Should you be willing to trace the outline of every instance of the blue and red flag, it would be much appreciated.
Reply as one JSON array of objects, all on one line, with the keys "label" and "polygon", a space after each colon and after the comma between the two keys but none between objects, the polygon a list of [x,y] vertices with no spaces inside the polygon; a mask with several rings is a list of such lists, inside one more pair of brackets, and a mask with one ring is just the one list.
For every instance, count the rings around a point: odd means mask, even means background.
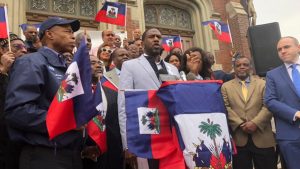
[{"label": "blue and red flag", "polygon": [[0,38],[8,38],[9,33],[8,33],[9,31],[8,30],[7,15],[7,7],[5,6],[0,6]]},{"label": "blue and red flag", "polygon": [[114,2],[108,2],[106,1],[101,9],[97,14],[95,18],[95,21],[108,23],[111,24],[122,26],[125,26],[126,20],[126,5],[122,3]]},{"label": "blue and red flag", "polygon": [[170,36],[168,37],[163,37],[162,40],[162,47],[163,47],[165,51],[169,52],[172,48],[180,48],[180,49],[182,48],[181,39],[179,36]]},{"label": "blue and red flag", "polygon": [[202,22],[202,25],[206,26],[209,25],[210,27],[214,32],[214,33],[219,40],[227,43],[231,43],[232,42],[229,28],[229,25],[220,21],[214,20],[210,20],[208,21]]},{"label": "blue and red flag", "polygon": [[221,81],[189,81],[185,82],[179,81],[175,81],[171,82],[165,82],[157,92],[158,97],[162,100],[170,113],[171,117],[175,118],[180,145],[183,150],[186,164],[190,168],[207,168],[222,169],[231,167],[232,147],[228,127],[226,114],[226,110],[220,90],[221,88]]},{"label": "blue and red flag", "polygon": [[108,88],[116,92],[118,92],[118,87],[112,82],[104,75],[103,77],[102,75],[100,82],[101,80],[101,85],[104,87]]},{"label": "blue and red flag", "polygon": [[107,151],[106,130],[106,125],[105,121],[106,113],[103,109],[103,105],[101,88],[101,84],[98,82],[96,87],[94,91],[94,102],[99,106],[95,108],[99,111],[99,114],[92,118],[93,119],[89,121],[87,127],[87,132],[90,138],[96,143],[99,148],[100,152],[100,154],[102,154]]},{"label": "blue and red flag", "polygon": [[182,152],[178,152],[178,147],[174,141],[172,131],[170,125],[170,121],[168,112],[166,108],[159,98],[156,96],[157,91],[153,90],[134,90],[132,91],[125,91],[126,115],[127,143],[129,151],[139,157],[150,159],[159,159],[160,169],[185,169],[185,164],[183,158]]},{"label": "blue and red flag", "polygon": [[92,86],[91,67],[87,45],[84,39],[81,43],[79,48],[75,54],[72,62],[69,66],[58,90],[48,110],[46,118],[46,123],[50,140],[57,136],[67,131],[81,127],[86,124],[95,116],[99,113],[101,107],[98,102],[95,101],[94,96],[92,92]]}]

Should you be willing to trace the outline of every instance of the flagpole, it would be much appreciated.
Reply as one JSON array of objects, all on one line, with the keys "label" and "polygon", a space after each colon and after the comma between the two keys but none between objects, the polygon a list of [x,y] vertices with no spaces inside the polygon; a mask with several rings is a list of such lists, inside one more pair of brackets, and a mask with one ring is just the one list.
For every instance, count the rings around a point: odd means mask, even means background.
[{"label": "flagpole", "polygon": [[230,38],[231,42],[232,50],[234,47],[233,41],[231,33],[230,25],[227,18],[227,22],[229,33]]},{"label": "flagpole", "polygon": [[183,45],[182,40],[180,34],[178,34],[178,35],[180,39],[181,51],[183,51]]},{"label": "flagpole", "polygon": [[4,11],[5,15],[6,28],[7,30],[8,42],[9,52],[11,52],[11,45],[10,40],[9,27],[7,13],[7,4],[4,4],[4,9],[5,13]]}]

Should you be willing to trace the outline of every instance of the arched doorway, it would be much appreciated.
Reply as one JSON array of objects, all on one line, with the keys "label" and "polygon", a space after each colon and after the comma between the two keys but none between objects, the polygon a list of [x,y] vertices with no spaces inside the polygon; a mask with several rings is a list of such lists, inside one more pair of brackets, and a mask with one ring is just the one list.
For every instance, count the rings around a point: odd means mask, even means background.
[{"label": "arched doorway", "polygon": [[191,20],[191,15],[187,10],[168,4],[150,4],[148,3],[144,5],[144,7],[145,25],[147,30],[148,29],[154,27],[158,28],[164,36],[180,36],[181,38],[183,50],[185,50],[193,46],[193,38],[195,33]]}]

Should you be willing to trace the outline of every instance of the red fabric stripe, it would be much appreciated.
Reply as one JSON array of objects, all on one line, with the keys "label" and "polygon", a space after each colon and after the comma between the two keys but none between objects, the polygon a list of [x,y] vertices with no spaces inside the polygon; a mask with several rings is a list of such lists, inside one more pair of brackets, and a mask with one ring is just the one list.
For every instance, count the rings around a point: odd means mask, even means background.
[{"label": "red fabric stripe", "polygon": [[103,83],[102,84],[103,87],[106,87],[115,91],[118,92],[118,88],[116,88],[116,86],[112,84],[108,79],[107,81],[106,81]]},{"label": "red fabric stripe", "polygon": [[229,33],[225,32],[222,32],[220,35],[219,33],[216,29],[214,24],[210,23],[209,25],[214,32],[214,33],[218,40],[219,38],[219,40],[227,43],[231,43],[231,39]]},{"label": "red fabric stripe", "polygon": [[95,21],[108,23],[122,26],[125,26],[125,19],[126,19],[124,15],[119,14],[118,13],[117,18],[111,18],[106,16],[106,10],[100,10],[96,16],[95,19]]},{"label": "red fabric stripe", "polygon": [[107,151],[106,130],[102,131],[99,128],[96,123],[92,120],[88,123],[87,129],[88,135],[92,138],[99,148],[101,152],[101,154],[102,154]]},{"label": "red fabric stripe", "polygon": [[181,42],[179,41],[175,41],[177,42],[173,42],[173,48],[177,47],[175,48],[181,48]]},{"label": "red fabric stripe", "polygon": [[157,97],[156,92],[158,91],[149,91],[148,93],[149,101],[148,105],[149,107],[158,108],[160,121],[160,134],[155,134],[151,135],[151,146],[153,158],[156,159],[164,158],[165,157],[176,150],[176,148],[173,143],[173,139],[172,134],[170,128],[170,123],[169,116],[167,110],[161,100]]},{"label": "red fabric stripe", "polygon": [[169,46],[166,44],[162,44],[162,48],[163,47],[165,51],[169,52],[171,50],[170,46]]},{"label": "red fabric stripe", "polygon": [[74,114],[74,111],[73,100],[71,99],[61,102],[58,102],[57,96],[56,94],[49,108],[46,118],[46,125],[47,127],[50,140],[59,135],[63,133],[76,128],[76,122]]},{"label": "red fabric stripe", "polygon": [[7,29],[6,22],[0,22],[0,38],[8,38],[7,31]]},{"label": "red fabric stripe", "polygon": [[174,146],[175,144],[176,150],[173,152],[168,156],[166,158],[160,159],[159,164],[159,169],[184,169],[188,168],[186,167],[183,155],[183,152],[181,151],[177,136],[176,130],[174,126],[172,127],[173,141]]}]

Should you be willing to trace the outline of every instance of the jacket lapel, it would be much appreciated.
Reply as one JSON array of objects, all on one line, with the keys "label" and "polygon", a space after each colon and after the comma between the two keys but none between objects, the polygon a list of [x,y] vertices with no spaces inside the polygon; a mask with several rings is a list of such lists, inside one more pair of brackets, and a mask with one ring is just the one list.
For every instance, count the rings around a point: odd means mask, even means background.
[{"label": "jacket lapel", "polygon": [[158,79],[153,69],[148,61],[143,54],[142,56],[141,56],[137,59],[139,60],[139,64],[141,64],[141,65],[145,70],[158,87],[160,87],[161,84]]},{"label": "jacket lapel", "polygon": [[281,66],[281,72],[280,70],[281,74],[281,75],[284,81],[287,82],[288,82],[288,83],[290,87],[296,94],[297,95],[298,95],[294,85],[290,77],[284,64]]},{"label": "jacket lapel", "polygon": [[254,90],[256,86],[256,79],[251,76],[250,77],[250,83],[248,89],[248,93],[246,103],[250,100],[251,97],[254,92]]},{"label": "jacket lapel", "polygon": [[236,91],[236,92],[240,98],[243,102],[244,103],[246,103],[246,101],[245,101],[242,93],[241,84],[240,84],[238,79],[236,77],[234,80],[234,86],[233,87]]},{"label": "jacket lapel", "polygon": [[114,69],[106,73],[105,75],[110,82],[118,88],[119,84],[119,78],[116,72],[116,68],[114,68]]}]

